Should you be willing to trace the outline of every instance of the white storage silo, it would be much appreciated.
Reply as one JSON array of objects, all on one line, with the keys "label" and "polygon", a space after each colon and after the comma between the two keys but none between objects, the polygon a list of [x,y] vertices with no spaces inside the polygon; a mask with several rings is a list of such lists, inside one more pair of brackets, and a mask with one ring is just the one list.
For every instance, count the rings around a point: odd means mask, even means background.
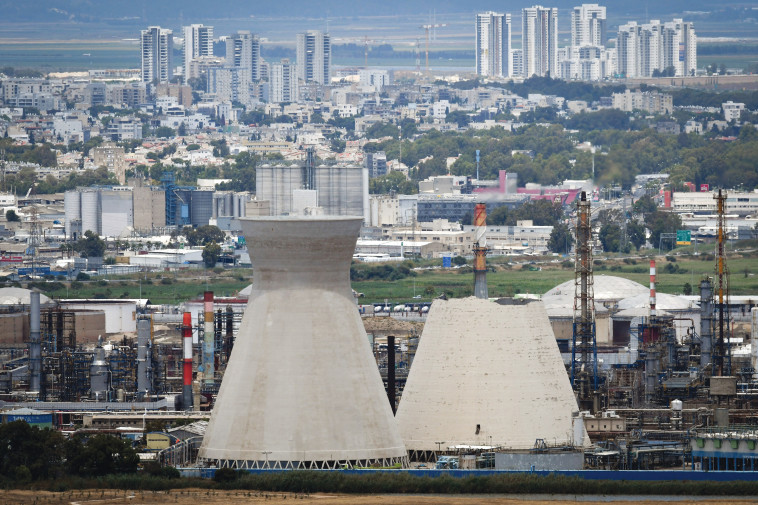
[{"label": "white storage silo", "polygon": [[73,228],[72,223],[81,220],[81,193],[76,190],[69,190],[64,193],[64,206],[65,222],[64,220],[65,234],[67,239],[72,239]]},{"label": "white storage silo", "polygon": [[82,235],[88,230],[100,235],[101,230],[101,209],[100,190],[87,189],[81,192],[81,207]]}]

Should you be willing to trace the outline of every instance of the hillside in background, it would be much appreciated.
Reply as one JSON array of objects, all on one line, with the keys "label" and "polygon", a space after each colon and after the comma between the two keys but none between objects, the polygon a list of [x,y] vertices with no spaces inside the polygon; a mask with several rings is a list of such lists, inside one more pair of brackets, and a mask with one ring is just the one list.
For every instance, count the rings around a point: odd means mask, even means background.
[{"label": "hillside in background", "polygon": [[[436,9],[436,14],[471,12],[485,10],[493,10],[513,12],[533,4],[527,1],[455,0],[387,0],[379,4],[373,1],[363,0],[348,2],[341,0],[326,0],[315,2],[308,0],[289,0],[285,2],[241,2],[234,0],[219,0],[212,2],[201,0],[174,0],[125,2],[110,0],[38,0],[31,9],[30,4],[13,0],[0,0],[0,9],[4,22],[70,22],[85,23],[89,22],[121,24],[137,21],[141,23],[156,23],[176,20],[182,17],[195,20],[206,20],[222,18],[241,18],[253,16],[289,16],[322,18],[326,16],[335,17],[427,14]],[[684,11],[708,11],[714,9],[714,3],[703,0],[668,0],[664,2],[614,2],[605,4],[618,15],[638,15],[661,16]],[[567,9],[582,3],[574,0],[554,0],[543,5]],[[730,6],[750,5],[746,2],[720,3],[719,8]]]}]

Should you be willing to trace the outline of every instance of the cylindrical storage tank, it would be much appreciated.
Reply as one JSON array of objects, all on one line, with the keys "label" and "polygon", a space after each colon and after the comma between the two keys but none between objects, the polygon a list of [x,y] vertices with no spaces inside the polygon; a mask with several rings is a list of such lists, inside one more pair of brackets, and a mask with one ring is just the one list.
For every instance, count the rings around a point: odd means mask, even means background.
[{"label": "cylindrical storage tank", "polygon": [[99,235],[100,233],[100,216],[101,212],[100,203],[100,193],[96,190],[88,190],[81,193],[81,210],[82,234],[89,230]]},{"label": "cylindrical storage tank", "polygon": [[362,220],[358,217],[282,217],[244,218],[240,220],[255,268],[252,290],[199,454],[200,460],[219,467],[315,469],[403,465],[407,463],[406,451],[400,436],[358,311],[354,303],[349,280],[349,268]]},{"label": "cylindrical storage tank", "polygon": [[683,407],[683,403],[681,400],[675,399],[670,402],[670,406],[673,411],[677,412],[681,412]]},{"label": "cylindrical storage tank", "polygon": [[81,220],[81,193],[75,190],[65,192],[64,196],[65,234],[67,239],[72,239],[72,222]]}]

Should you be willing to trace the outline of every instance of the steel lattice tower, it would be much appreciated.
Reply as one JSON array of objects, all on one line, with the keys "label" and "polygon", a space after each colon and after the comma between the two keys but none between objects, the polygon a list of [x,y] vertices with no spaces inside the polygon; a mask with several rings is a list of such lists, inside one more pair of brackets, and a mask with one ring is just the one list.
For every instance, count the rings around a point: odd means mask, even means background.
[{"label": "steel lattice tower", "polygon": [[582,192],[577,205],[577,218],[575,264],[575,289],[572,346],[571,383],[576,393],[580,409],[587,410],[592,407],[593,394],[597,389],[597,356],[595,327],[593,273],[591,233],[591,220],[590,201],[587,200],[586,193]]}]

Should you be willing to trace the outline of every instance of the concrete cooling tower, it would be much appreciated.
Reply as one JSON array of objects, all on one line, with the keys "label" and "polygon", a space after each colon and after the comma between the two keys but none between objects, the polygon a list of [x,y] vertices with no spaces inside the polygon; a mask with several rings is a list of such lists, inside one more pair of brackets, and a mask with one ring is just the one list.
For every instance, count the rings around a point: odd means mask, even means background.
[{"label": "concrete cooling tower", "polygon": [[493,446],[511,449],[530,449],[538,438],[549,443],[572,443],[572,412],[579,410],[543,304],[539,302],[511,305],[504,305],[471,297],[463,299],[435,300],[430,310],[396,415],[401,434],[412,459],[426,459],[435,451],[458,445],[471,446]]},{"label": "concrete cooling tower", "polygon": [[199,454],[200,462],[234,468],[330,469],[343,467],[407,465],[407,454],[395,422],[349,283],[349,269],[362,219],[352,217],[320,216],[316,217],[261,217],[240,219],[254,266],[253,288]]}]

